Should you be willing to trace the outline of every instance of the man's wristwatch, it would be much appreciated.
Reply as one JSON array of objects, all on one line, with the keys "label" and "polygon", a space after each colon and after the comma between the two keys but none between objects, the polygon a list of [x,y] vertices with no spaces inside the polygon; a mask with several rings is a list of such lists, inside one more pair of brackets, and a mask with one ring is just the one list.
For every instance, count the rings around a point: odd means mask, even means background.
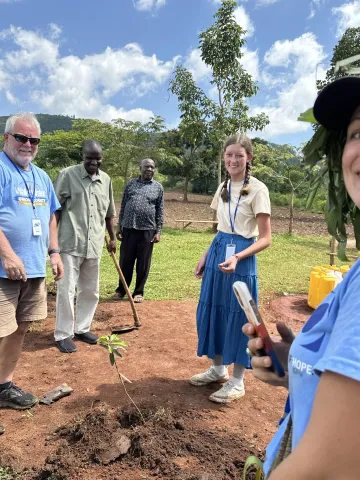
[{"label": "man's wristwatch", "polygon": [[48,254],[49,256],[56,253],[60,254],[60,249],[52,249],[48,251]]}]

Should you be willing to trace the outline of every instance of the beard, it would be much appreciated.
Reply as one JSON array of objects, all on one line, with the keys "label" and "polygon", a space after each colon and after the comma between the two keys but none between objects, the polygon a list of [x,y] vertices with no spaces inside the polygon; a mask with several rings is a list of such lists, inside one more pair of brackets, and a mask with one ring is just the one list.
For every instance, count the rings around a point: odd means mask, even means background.
[{"label": "beard", "polygon": [[15,149],[8,145],[7,152],[15,163],[23,168],[25,168],[34,160],[35,156],[36,155],[33,155],[29,152],[25,158],[19,151]]}]

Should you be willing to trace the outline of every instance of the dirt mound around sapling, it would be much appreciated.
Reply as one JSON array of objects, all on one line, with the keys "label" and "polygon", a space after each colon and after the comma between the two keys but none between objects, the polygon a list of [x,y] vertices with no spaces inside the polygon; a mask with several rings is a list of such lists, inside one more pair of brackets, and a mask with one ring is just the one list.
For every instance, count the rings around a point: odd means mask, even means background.
[{"label": "dirt mound around sapling", "polygon": [[51,478],[50,475],[68,478],[77,478],[77,471],[101,465],[119,464],[124,475],[124,468],[139,468],[150,471],[152,476],[182,480],[217,480],[240,479],[245,461],[248,455],[259,454],[250,445],[249,441],[237,435],[201,428],[197,424],[203,413],[190,410],[176,412],[160,407],[140,407],[145,424],[136,409],[111,409],[105,404],[101,404],[83,416],[76,418],[73,422],[58,429],[55,441],[58,443],[55,454],[46,459],[46,465],[38,475],[37,479]]}]

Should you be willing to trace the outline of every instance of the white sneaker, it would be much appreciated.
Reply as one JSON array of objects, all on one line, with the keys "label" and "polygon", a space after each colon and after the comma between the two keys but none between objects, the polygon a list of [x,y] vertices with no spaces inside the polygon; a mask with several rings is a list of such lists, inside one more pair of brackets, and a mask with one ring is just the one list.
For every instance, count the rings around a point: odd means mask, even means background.
[{"label": "white sneaker", "polygon": [[198,386],[202,386],[215,382],[226,382],[229,380],[229,376],[227,368],[225,366],[225,373],[226,374],[222,375],[217,374],[213,366],[212,366],[205,372],[197,374],[190,378],[190,383],[193,385]]},{"label": "white sneaker", "polygon": [[214,402],[219,403],[229,403],[244,396],[245,392],[244,384],[237,386],[229,380],[221,389],[211,395],[210,395],[209,399]]}]

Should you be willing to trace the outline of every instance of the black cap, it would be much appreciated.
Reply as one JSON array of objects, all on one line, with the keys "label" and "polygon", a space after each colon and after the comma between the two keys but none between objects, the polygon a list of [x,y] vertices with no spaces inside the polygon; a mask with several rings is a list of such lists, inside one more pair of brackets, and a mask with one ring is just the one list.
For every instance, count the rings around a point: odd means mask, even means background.
[{"label": "black cap", "polygon": [[354,76],[347,76],[334,81],[326,86],[319,94],[315,102],[313,109],[314,116],[319,123],[329,130],[334,130],[338,131],[346,129],[349,124],[354,111],[360,104],[360,77]]}]

